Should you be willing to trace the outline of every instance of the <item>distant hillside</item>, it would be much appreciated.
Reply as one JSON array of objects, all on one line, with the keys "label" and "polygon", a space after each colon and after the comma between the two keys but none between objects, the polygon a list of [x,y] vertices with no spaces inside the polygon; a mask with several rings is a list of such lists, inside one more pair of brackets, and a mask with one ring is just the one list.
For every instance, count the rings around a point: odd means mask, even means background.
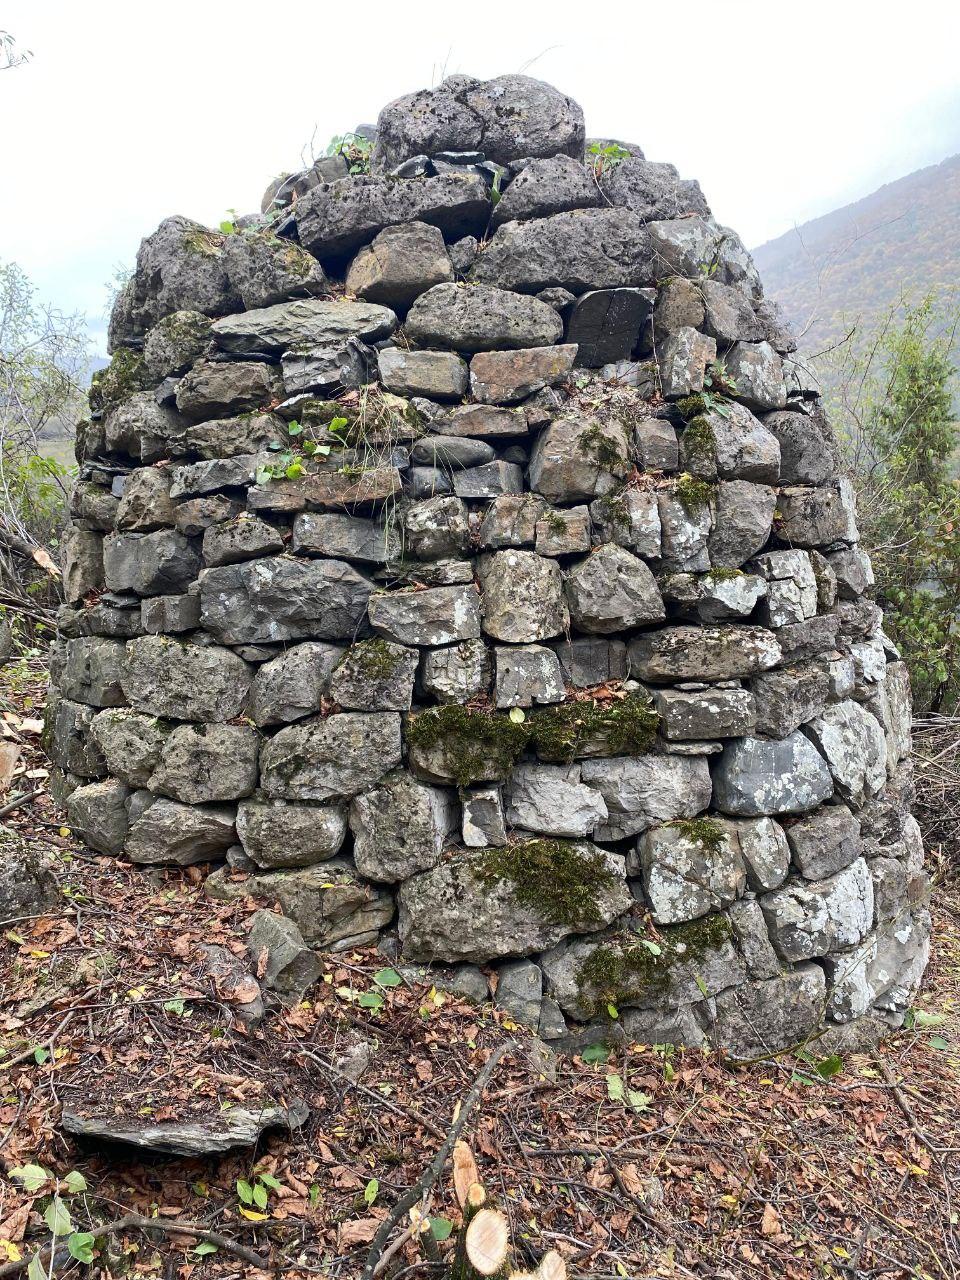
[{"label": "distant hillside", "polygon": [[842,338],[858,320],[867,325],[906,292],[915,297],[934,287],[954,290],[960,304],[960,155],[885,185],[867,197],[809,222],[753,250],[768,295],[779,302],[801,338],[802,348],[811,354],[824,349]]}]

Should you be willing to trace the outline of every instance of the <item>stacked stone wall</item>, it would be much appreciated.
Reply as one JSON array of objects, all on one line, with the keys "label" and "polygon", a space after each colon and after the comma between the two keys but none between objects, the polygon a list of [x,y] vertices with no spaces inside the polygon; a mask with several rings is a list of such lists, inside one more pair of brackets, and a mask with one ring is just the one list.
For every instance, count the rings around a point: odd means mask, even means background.
[{"label": "stacked stone wall", "polygon": [[714,220],[700,187],[630,144],[589,143],[578,105],[541,82],[511,75],[486,83],[460,76],[391,104],[352,149],[270,185],[260,215],[240,219],[228,235],[173,216],[146,239],[111,319],[112,365],[98,377],[80,433],[46,738],[73,825],[94,849],[147,865],[211,863],[206,892],[279,904],[308,947],[337,950],[376,943],[400,965],[440,965],[440,979],[481,999],[491,990],[512,1015],[561,1045],[617,1033],[636,1040],[716,1045],[743,1059],[806,1041],[858,1044],[901,1021],[926,962],[929,932],[922,848],[910,805],[910,694],[905,666],[885,634],[830,422],[740,239]]}]

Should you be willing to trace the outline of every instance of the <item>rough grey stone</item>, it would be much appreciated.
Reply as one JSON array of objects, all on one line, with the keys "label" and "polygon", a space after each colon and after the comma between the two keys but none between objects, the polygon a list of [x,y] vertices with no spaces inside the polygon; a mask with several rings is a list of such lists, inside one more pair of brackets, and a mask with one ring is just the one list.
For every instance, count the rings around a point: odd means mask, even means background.
[{"label": "rough grey stone", "polygon": [[578,346],[576,363],[582,367],[597,368],[612,362],[630,359],[641,342],[643,332],[652,312],[651,290],[621,288],[609,290],[590,290],[574,302],[567,325],[566,340]]},{"label": "rough grey stone", "polygon": [[356,643],[348,648],[330,675],[329,688],[332,699],[346,709],[365,711],[408,711],[412,703],[414,681],[419,663],[419,651],[386,640],[369,639]]},{"label": "rough grey stone", "polygon": [[61,697],[53,685],[48,695],[44,714],[43,747],[50,759],[66,772],[81,778],[100,778],[107,772],[105,760],[89,729],[95,714],[95,708]]},{"label": "rough grey stone", "polygon": [[399,890],[399,928],[404,956],[414,959],[437,959],[447,962],[467,960],[479,963],[502,956],[527,956],[551,946],[572,932],[594,932],[630,908],[632,899],[626,884],[623,859],[587,843],[572,846],[583,859],[602,859],[606,874],[604,883],[593,882],[590,910],[578,919],[550,920],[542,911],[521,901],[511,880],[483,876],[485,852],[467,852],[407,880]]},{"label": "rough grey stone", "polygon": [[733,815],[764,816],[783,814],[802,814],[814,808],[833,794],[833,783],[823,758],[804,735],[796,731],[783,740],[767,741],[747,736],[728,743],[715,765],[713,774],[714,804],[722,811]]},{"label": "rough grey stone", "polygon": [[530,645],[526,646],[497,646],[495,650],[495,673],[494,700],[497,707],[529,707],[535,704],[555,703],[563,700],[564,690],[560,666],[554,651],[543,646]]},{"label": "rough grey stone", "polygon": [[[261,353],[279,353],[298,348],[303,349],[326,346],[354,338],[367,344],[388,338],[397,326],[397,317],[391,309],[369,302],[358,302],[345,299],[299,299],[230,316],[212,325],[211,332],[218,348],[233,355]],[[233,364],[222,367],[234,368]]]},{"label": "rough grey stone", "polygon": [[126,805],[130,790],[122,783],[112,778],[78,787],[73,790],[66,803],[67,820],[72,830],[90,847],[104,854],[116,857],[122,852],[127,837],[128,823]]},{"label": "rough grey stone", "polygon": [[751,407],[760,410],[775,410],[784,408],[787,398],[781,359],[768,342],[763,341],[758,343],[736,342],[727,351],[724,358],[727,381],[734,388],[733,394]]},{"label": "rough grey stone", "polygon": [[744,573],[695,575],[690,573],[673,573],[659,579],[659,585],[665,601],[676,609],[682,616],[697,618],[704,622],[713,623],[748,617],[766,592],[766,584],[757,576]]},{"label": "rough grey stone", "polygon": [[612,494],[620,488],[632,469],[629,444],[625,428],[618,422],[565,417],[555,421],[538,437],[531,456],[529,478],[531,488],[552,502],[570,503]]},{"label": "rough grey stone", "polygon": [[465,703],[488,688],[490,681],[490,663],[489,650],[481,639],[464,640],[453,647],[430,650],[425,654],[421,679],[424,691],[443,703]]},{"label": "rough grey stone", "polygon": [[142,392],[134,394],[105,412],[102,423],[105,449],[111,453],[122,454],[146,464],[165,458],[178,451],[187,425],[184,419],[171,408],[157,404],[152,393]]},{"label": "rough grey stone", "polygon": [[163,317],[147,333],[143,348],[143,357],[148,372],[156,381],[184,372],[203,354],[209,343],[210,318],[196,311],[178,310]]},{"label": "rough grey stone", "polygon": [[294,552],[368,563],[379,564],[395,559],[400,553],[400,541],[395,531],[383,522],[362,517],[336,513],[299,512],[294,519],[292,548]]},{"label": "rough grey stone", "polygon": [[344,651],[340,647],[324,643],[308,641],[294,646],[260,666],[254,675],[249,694],[249,714],[259,728],[288,723],[319,711],[321,698],[329,685],[329,677]]},{"label": "rough grey stone", "polygon": [[714,514],[712,502],[692,504],[689,500],[684,501],[676,487],[660,490],[657,496],[661,535],[662,568],[675,572],[704,572],[710,569],[709,540],[714,523]]},{"label": "rough grey stone", "polygon": [[748,983],[721,993],[717,998],[714,1038],[718,1047],[735,1060],[750,1061],[775,1055],[807,1042],[820,1024],[825,997],[825,980],[823,970],[816,964],[800,966],[782,976]]},{"label": "rough grey stone", "polygon": [[350,712],[314,719],[283,728],[263,746],[261,753],[261,788],[269,798],[323,801],[356,794],[372,786],[401,761],[400,716],[394,713],[354,713]]},{"label": "rough grey stone", "polygon": [[202,536],[206,529],[212,525],[240,514],[242,508],[240,504],[224,495],[214,495],[190,499],[176,504],[174,511],[174,522],[178,532],[187,537]]},{"label": "rough grey stone", "polygon": [[268,231],[254,234],[230,234],[224,242],[223,260],[230,281],[241,297],[245,311],[280,303],[294,296],[324,294],[327,290],[326,277],[319,263],[289,238],[281,238]]},{"label": "rough grey stone", "polygon": [[486,225],[490,209],[490,196],[482,177],[466,172],[449,172],[412,181],[398,181],[390,177],[360,175],[320,184],[295,202],[295,215],[300,242],[322,261],[339,259],[353,252],[388,226],[421,222],[439,228],[445,238],[454,240],[469,234],[481,234]]},{"label": "rough grey stone", "polygon": [[186,593],[177,595],[155,596],[142,600],[140,613],[141,625],[139,629],[130,631],[130,635],[143,634],[160,634],[179,633],[191,631],[199,626],[200,616],[199,594],[191,590]]},{"label": "rough grey stone", "polygon": [[124,692],[134,710],[171,719],[207,722],[226,722],[239,715],[244,706],[253,674],[252,668],[234,653],[223,647],[185,644],[162,636],[147,636],[130,641],[127,645],[125,667],[121,677]]},{"label": "rough grey stone", "polygon": [[582,782],[600,792],[608,808],[608,822],[595,833],[598,840],[617,840],[638,834],[657,824],[696,816],[710,805],[711,785],[708,763],[703,756],[645,756],[583,760],[581,767]]},{"label": "rough grey stone", "polygon": [[816,615],[819,602],[817,581],[809,555],[803,550],[765,552],[754,560],[751,567],[767,581],[768,589],[761,606],[761,620],[774,629],[804,621]]},{"label": "rough grey stone", "polygon": [[272,366],[254,362],[233,362],[229,363],[199,363],[177,383],[176,400],[178,411],[191,421],[200,421],[206,418],[221,418],[263,408],[279,397],[280,383],[276,370]]},{"label": "rough grey stone", "polygon": [[173,529],[161,529],[147,534],[123,533],[107,536],[103,541],[104,582],[108,589],[115,592],[134,592],[140,595],[159,595],[184,591],[196,577],[200,566],[200,554],[196,546]]},{"label": "rough grey stone", "polygon": [[600,204],[602,198],[597,185],[583,163],[566,154],[549,158],[531,159],[513,179],[494,208],[491,220],[492,226],[497,227],[506,222],[539,218],[574,209],[595,207]]},{"label": "rough grey stone", "polygon": [[122,705],[126,701],[121,683],[122,668],[125,656],[125,647],[122,641],[96,637],[69,639],[66,644],[63,664],[59,676],[59,686],[64,698],[98,707],[113,707]]},{"label": "rough grey stone", "polygon": [[623,681],[626,676],[626,644],[620,640],[592,636],[574,638],[555,646],[564,682],[580,688],[587,688],[613,681]]},{"label": "rough grey stone", "polygon": [[116,528],[121,531],[148,532],[173,524],[174,506],[170,498],[171,475],[168,470],[155,468],[137,468],[126,479],[123,493],[116,510]]},{"label": "rough grey stone", "polygon": [[801,547],[823,547],[846,538],[848,531],[848,520],[840,487],[809,487],[791,486],[781,490],[778,499],[778,512],[776,522],[776,533],[786,544]]},{"label": "rough grey stone", "polygon": [[589,290],[625,287],[650,287],[656,275],[648,235],[637,216],[624,208],[581,209],[523,222],[510,222],[498,228],[479,256],[471,274],[478,282],[530,293],[559,286],[579,295]]},{"label": "rough grey stone", "polygon": [[546,509],[546,503],[539,495],[523,494],[519,495],[502,495],[495,498],[488,507],[479,530],[479,543],[485,550],[496,550],[512,547],[532,547],[535,542],[537,524]]},{"label": "rough grey stone", "polygon": [[711,564],[718,568],[738,568],[764,547],[770,537],[777,502],[776,492],[772,487],[741,480],[718,483],[714,493],[714,517],[713,528],[708,539],[708,548]]},{"label": "rough grey stone", "polygon": [[539,1028],[543,987],[543,976],[539,966],[526,959],[506,963],[499,969],[496,993],[496,1002],[515,1022],[535,1030]]},{"label": "rough grey stone", "polygon": [[311,637],[329,640],[351,640],[364,620],[373,583],[340,559],[304,562],[278,557],[202,570],[200,577],[201,613],[202,625],[218,639],[228,644],[259,643]]},{"label": "rough grey stone", "polygon": [[463,844],[469,848],[499,846],[506,843],[506,829],[501,790],[495,786],[482,786],[463,791],[461,796],[462,816],[461,832]]},{"label": "rough grey stone", "polygon": [[471,352],[545,347],[554,345],[563,334],[563,325],[555,310],[548,305],[526,295],[483,285],[463,286],[450,283],[438,285],[420,296],[410,310],[405,325],[405,333],[412,342],[425,347],[439,347]]},{"label": "rough grey stone", "polygon": [[672,741],[692,741],[740,736],[752,733],[755,723],[754,699],[748,690],[737,688],[709,688],[703,691],[684,691],[676,689],[656,690],[654,694],[655,705],[662,722],[665,737]]},{"label": "rough grey stone", "polygon": [[825,485],[835,480],[838,468],[838,450],[832,433],[823,418],[789,410],[780,410],[763,416],[764,426],[775,435],[780,445],[781,457],[780,478],[783,485]]},{"label": "rough grey stone", "polygon": [[632,425],[632,443],[642,469],[648,472],[657,471],[669,472],[677,470],[679,463],[679,446],[675,428],[664,419],[652,418],[642,418]]},{"label": "rough grey stone", "polygon": [[289,397],[309,392],[321,395],[336,395],[346,390],[357,388],[374,379],[374,351],[356,338],[339,339],[323,345],[284,353],[281,362],[284,393]]},{"label": "rough grey stone", "polygon": [[746,881],[744,862],[740,852],[735,828],[717,823],[716,829],[720,837],[716,847],[707,844],[685,829],[667,825],[648,830],[638,843],[645,892],[655,921],[663,925],[683,923],[730,905],[743,893]]},{"label": "rough grey stone", "polygon": [[700,285],[705,310],[704,325],[706,331],[720,343],[728,344],[740,341],[751,343],[760,341],[764,336],[763,329],[749,300],[741,290],[712,279],[704,279]]},{"label": "rough grey stone", "polygon": [[506,818],[511,825],[544,835],[559,837],[580,837],[590,835],[607,820],[607,807],[599,792],[581,782],[581,769],[579,765],[524,764],[514,769],[510,782]]},{"label": "rough grey stone", "polygon": [[509,405],[528,398],[545,389],[562,383],[573,367],[577,348],[571,344],[543,346],[510,351],[481,351],[471,360],[471,392],[478,402],[495,405]]},{"label": "rough grey stone", "polygon": [[873,587],[875,580],[870,557],[857,546],[836,551],[826,557],[836,578],[839,595],[842,599],[853,600],[863,595]]},{"label": "rough grey stone", "polygon": [[535,548],[538,554],[546,556],[560,556],[585,553],[591,549],[591,527],[589,509],[584,505],[560,510],[550,510],[537,522]]},{"label": "rough grey stone", "polygon": [[438,864],[447,837],[457,826],[456,806],[451,792],[419,782],[402,769],[385,777],[378,786],[356,797],[350,807],[350,825],[354,839],[354,859],[361,875],[378,882],[398,882]]},{"label": "rough grey stone", "polygon": [[176,468],[173,473],[170,496],[175,499],[203,495],[222,489],[247,487],[253,482],[256,459],[251,455],[239,455],[228,458],[207,460]]},{"label": "rough grey stone", "polygon": [[773,738],[785,738],[805,723],[822,712],[830,692],[830,681],[828,672],[823,664],[809,662],[785,666],[756,675],[751,682],[756,708],[756,729],[759,734]]},{"label": "rough grey stone", "polygon": [[847,700],[829,706],[805,727],[805,731],[823,756],[833,777],[837,792],[856,809],[882,790],[886,781],[886,744],[883,729],[875,717],[856,702]]},{"label": "rough grey stone", "polygon": [[285,547],[279,530],[254,515],[246,514],[239,517],[212,525],[204,533],[202,551],[204,564],[209,567],[235,563],[281,552]]},{"label": "rough grey stone", "polygon": [[740,818],[734,821],[741,853],[746,868],[747,886],[753,891],[758,893],[779,887],[787,877],[790,861],[790,850],[783,827],[771,817]]},{"label": "rough grey stone", "polygon": [[471,404],[454,408],[448,414],[444,414],[434,428],[446,436],[461,436],[494,441],[524,437],[528,431],[527,418],[523,409],[503,407],[481,404]]},{"label": "rough grey stone", "polygon": [[709,217],[710,211],[697,181],[681,180],[674,165],[647,161],[641,154],[630,154],[618,163],[603,170],[599,183],[604,196],[612,205],[628,208],[644,220],[679,218],[691,214]]},{"label": "rough grey stone", "polygon": [[749,626],[706,628],[676,625],[636,637],[629,645],[630,673],[636,678],[657,683],[669,683],[681,680],[718,680],[746,677],[775,666],[782,660],[780,646],[772,633],[764,628]]},{"label": "rough grey stone", "polygon": [[320,979],[324,968],[319,959],[307,946],[300,931],[292,920],[274,912],[260,909],[251,918],[247,945],[248,953],[266,987],[275,991],[291,1003],[299,1003],[310,987]]},{"label": "rough grey stone", "polygon": [[93,741],[102,753],[109,773],[133,789],[145,788],[159,761],[162,747],[169,730],[153,716],[140,713],[127,708],[115,708],[99,712],[91,721],[90,732]]},{"label": "rough grey stone", "polygon": [[478,595],[471,585],[432,588],[420,591],[379,592],[370,597],[369,606],[370,624],[378,634],[404,645],[443,645],[476,638],[480,635],[480,609]]},{"label": "rough grey stone", "polygon": [[154,800],[130,827],[125,848],[127,858],[138,864],[185,865],[221,858],[236,839],[234,806],[195,806],[160,797]]},{"label": "rough grey stone", "polygon": [[728,228],[722,227],[702,216],[694,216],[648,222],[645,228],[654,260],[654,273],[659,280],[672,275],[679,275],[700,282],[705,272],[722,283],[742,287],[754,298],[762,294],[759,276],[753,263],[738,236]]},{"label": "rough grey stone", "polygon": [[504,494],[520,493],[523,489],[523,472],[521,466],[501,460],[497,460],[488,463],[455,471],[452,477],[454,492],[461,498],[474,500],[495,497]]},{"label": "rough grey stone", "polygon": [[580,630],[592,633],[609,634],[619,630],[662,620],[665,616],[665,609],[653,575],[645,563],[624,548],[607,542],[571,570],[567,579],[566,592],[571,620]]},{"label": "rough grey stone", "polygon": [[246,799],[239,805],[236,823],[237,834],[248,858],[259,867],[268,868],[310,866],[327,860],[338,853],[346,834],[346,818],[342,810],[337,806],[270,800]]},{"label": "rough grey stone", "polygon": [[371,243],[360,250],[351,264],[346,276],[346,291],[363,299],[401,310],[409,307],[419,295],[436,285],[454,281],[454,268],[439,228],[420,222],[409,222],[384,228]]},{"label": "rough grey stone", "polygon": [[255,729],[241,725],[214,724],[178,725],[163,742],[159,762],[148,783],[150,791],[190,804],[229,801],[248,795],[256,788],[259,735]]},{"label": "rough grey stone", "polygon": [[561,572],[556,562],[530,551],[512,549],[495,552],[481,567],[482,607],[482,625],[485,633],[505,643],[529,644],[558,635],[566,630],[569,620],[568,610],[564,599]]},{"label": "rough grey stone", "polygon": [[717,349],[715,340],[692,328],[685,327],[668,334],[657,344],[657,359],[663,395],[670,400],[683,397],[703,391],[707,366],[716,359]]},{"label": "rough grey stone", "polygon": [[841,870],[861,855],[860,823],[843,804],[825,806],[787,826],[786,833],[794,863],[806,880],[821,880]]},{"label": "rough grey stone", "polygon": [[380,379],[388,391],[405,396],[426,396],[438,400],[458,400],[466,393],[468,385],[468,369],[465,361],[451,351],[409,351],[392,346],[380,352],[378,359]]},{"label": "rough grey stone", "polygon": [[594,540],[598,543],[610,541],[626,548],[647,559],[659,559],[661,554],[661,520],[657,493],[630,487],[615,496],[602,497],[591,502],[590,511]]},{"label": "rough grey stone", "polygon": [[774,946],[783,959],[793,962],[808,959],[856,945],[864,939],[872,927],[874,914],[873,884],[866,861],[860,857],[836,874],[820,881],[790,880],[781,888],[763,895],[760,900]]},{"label": "rough grey stone", "polygon": [[433,434],[420,439],[411,451],[411,460],[417,464],[451,470],[480,466],[490,462],[495,458],[495,449],[485,441],[467,437]]}]

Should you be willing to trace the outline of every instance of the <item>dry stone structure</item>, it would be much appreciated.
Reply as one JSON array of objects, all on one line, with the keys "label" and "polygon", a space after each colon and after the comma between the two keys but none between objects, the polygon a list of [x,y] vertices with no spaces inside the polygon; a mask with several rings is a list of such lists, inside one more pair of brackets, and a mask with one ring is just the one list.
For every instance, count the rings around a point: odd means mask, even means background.
[{"label": "dry stone structure", "polygon": [[822,1045],[861,1044],[901,1021],[928,957],[927,881],[910,799],[910,697],[906,669],[884,630],[830,424],[740,239],[714,219],[699,186],[631,144],[590,143],[578,105],[548,85],[518,75],[482,82],[460,75],[388,105],[362,144],[270,185],[260,215],[241,218],[228,235],[173,216],[144,241],[111,320],[112,365],[99,377],[81,430],[47,738],[73,825],[94,849],[150,865],[209,863],[208,893],[261,901],[254,930],[278,989],[300,996],[318,972],[311,952],[376,943],[399,967],[438,966],[438,981],[504,1007],[550,1042],[567,1046],[609,1036],[716,1046],[745,1059],[825,1035]]}]

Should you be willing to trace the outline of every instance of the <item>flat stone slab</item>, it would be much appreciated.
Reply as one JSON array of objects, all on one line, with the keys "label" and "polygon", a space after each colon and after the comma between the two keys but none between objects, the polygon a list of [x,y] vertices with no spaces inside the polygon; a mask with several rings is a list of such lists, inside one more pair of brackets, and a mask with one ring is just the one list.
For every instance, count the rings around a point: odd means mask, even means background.
[{"label": "flat stone slab", "polygon": [[235,1107],[212,1116],[151,1124],[138,1118],[119,1119],[102,1112],[83,1115],[69,1107],[64,1108],[61,1123],[63,1129],[74,1136],[122,1143],[155,1152],[186,1156],[204,1156],[222,1153],[237,1148],[253,1146],[265,1131],[278,1128],[296,1129],[303,1125],[309,1113],[307,1104],[297,1099],[287,1107],[272,1105],[256,1108]]}]

